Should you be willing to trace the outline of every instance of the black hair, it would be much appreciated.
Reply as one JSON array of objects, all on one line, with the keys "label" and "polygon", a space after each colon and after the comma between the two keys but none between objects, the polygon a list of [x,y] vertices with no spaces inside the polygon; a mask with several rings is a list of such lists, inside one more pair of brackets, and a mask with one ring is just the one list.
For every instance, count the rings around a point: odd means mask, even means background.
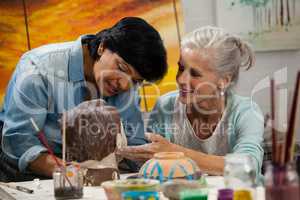
[{"label": "black hair", "polygon": [[107,48],[113,52],[116,53],[129,64],[146,80],[151,82],[161,80],[167,72],[167,58],[166,51],[159,33],[149,24],[143,19],[136,17],[125,17],[119,21],[113,26],[111,28],[105,29],[99,32],[93,37],[87,37],[88,48],[91,56],[94,60],[99,60],[98,49],[99,45],[102,44],[104,48]]}]

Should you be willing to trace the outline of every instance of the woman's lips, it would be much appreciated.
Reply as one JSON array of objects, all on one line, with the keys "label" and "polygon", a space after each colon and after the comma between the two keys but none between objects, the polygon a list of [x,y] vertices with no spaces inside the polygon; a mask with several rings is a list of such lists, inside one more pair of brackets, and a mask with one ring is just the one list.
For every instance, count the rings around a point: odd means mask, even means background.
[{"label": "woman's lips", "polygon": [[179,91],[180,95],[180,96],[185,97],[190,94],[193,93],[193,90],[180,89]]},{"label": "woman's lips", "polygon": [[108,83],[106,83],[106,87],[105,87],[107,92],[111,95],[114,95],[118,93],[118,90],[112,86]]}]

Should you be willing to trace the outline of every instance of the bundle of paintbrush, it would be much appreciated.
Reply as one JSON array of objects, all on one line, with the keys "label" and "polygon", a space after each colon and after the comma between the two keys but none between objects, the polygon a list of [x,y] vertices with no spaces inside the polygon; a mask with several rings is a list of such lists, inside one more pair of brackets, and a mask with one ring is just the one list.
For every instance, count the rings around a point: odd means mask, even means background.
[{"label": "bundle of paintbrush", "polygon": [[300,199],[299,182],[299,177],[296,171],[293,163],[295,140],[296,127],[297,115],[299,96],[300,76],[300,72],[298,72],[293,97],[292,104],[290,112],[288,127],[283,141],[278,139],[279,137],[275,128],[275,122],[279,122],[276,119],[276,105],[275,107],[276,97],[275,84],[273,78],[271,81],[271,108],[272,130],[272,162],[267,168],[265,175],[266,199],[269,200],[289,199],[296,200]]},{"label": "bundle of paintbrush", "polygon": [[299,105],[299,98],[300,76],[300,72],[298,72],[294,91],[292,102],[289,119],[288,124],[288,126],[285,137],[283,141],[278,139],[279,138],[275,127],[276,117],[276,108],[275,104],[276,102],[276,98],[275,83],[273,79],[271,81],[271,109],[272,131],[272,163],[280,165],[284,165],[292,161],[293,161],[295,143],[296,127],[297,116],[297,112]]}]

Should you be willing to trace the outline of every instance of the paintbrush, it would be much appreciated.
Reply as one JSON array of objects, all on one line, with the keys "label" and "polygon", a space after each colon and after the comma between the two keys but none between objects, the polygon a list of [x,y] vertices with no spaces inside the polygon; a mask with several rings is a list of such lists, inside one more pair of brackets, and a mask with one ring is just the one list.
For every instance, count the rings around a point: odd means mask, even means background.
[{"label": "paintbrush", "polygon": [[56,163],[57,166],[61,167],[62,165],[58,160],[54,154],[52,150],[48,144],[44,135],[40,130],[37,125],[33,119],[34,118],[30,118],[30,120],[33,126],[38,133],[38,137],[39,139],[42,143],[47,149],[50,154],[50,155]]},{"label": "paintbrush", "polygon": [[285,163],[287,163],[293,159],[292,157],[293,155],[295,140],[295,127],[297,110],[298,106],[299,96],[300,78],[300,72],[298,72],[295,86],[293,98],[292,105],[290,112],[290,116],[289,120],[288,129],[287,131],[285,143],[284,158]]},{"label": "paintbrush", "polygon": [[[34,128],[38,133],[38,137],[39,139],[42,143],[47,149],[50,154],[50,155],[55,162],[56,164],[62,171],[62,172],[66,171],[65,170],[64,164],[63,166],[58,160],[54,154],[52,150],[48,144],[47,140],[46,140],[45,136],[42,131],[40,131],[39,127],[37,125],[33,119],[34,118],[30,118],[30,120]],[[65,178],[69,184],[72,189],[73,187],[70,181],[66,175],[67,174],[63,173],[64,176]]]},{"label": "paintbrush", "polygon": [[31,194],[35,191],[34,190],[26,188],[26,187],[15,185],[8,183],[6,183],[0,182],[0,185],[3,186],[13,189],[23,192]]},{"label": "paintbrush", "polygon": [[275,128],[275,88],[274,79],[271,79],[270,85],[271,85],[271,118],[271,122],[272,140],[272,161],[275,163],[279,162],[278,161],[278,155],[277,148],[278,148],[276,135]]}]

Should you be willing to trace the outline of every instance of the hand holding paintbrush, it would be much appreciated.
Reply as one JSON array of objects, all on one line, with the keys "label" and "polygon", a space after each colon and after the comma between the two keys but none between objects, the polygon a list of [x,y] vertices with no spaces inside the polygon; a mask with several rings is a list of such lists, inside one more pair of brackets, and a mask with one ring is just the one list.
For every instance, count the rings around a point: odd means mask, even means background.
[{"label": "hand holding paintbrush", "polygon": [[[63,164],[58,161],[58,160],[54,154],[52,150],[48,144],[48,143],[43,132],[41,132],[37,125],[33,119],[34,118],[30,118],[30,120],[33,126],[38,133],[38,137],[39,139],[42,143],[47,149],[50,155],[53,159],[55,162],[57,166],[58,167],[60,168],[62,172],[66,171],[65,170],[64,162]],[[73,187],[70,181],[67,176],[63,172],[64,176],[65,178],[69,184],[72,189]]]}]

